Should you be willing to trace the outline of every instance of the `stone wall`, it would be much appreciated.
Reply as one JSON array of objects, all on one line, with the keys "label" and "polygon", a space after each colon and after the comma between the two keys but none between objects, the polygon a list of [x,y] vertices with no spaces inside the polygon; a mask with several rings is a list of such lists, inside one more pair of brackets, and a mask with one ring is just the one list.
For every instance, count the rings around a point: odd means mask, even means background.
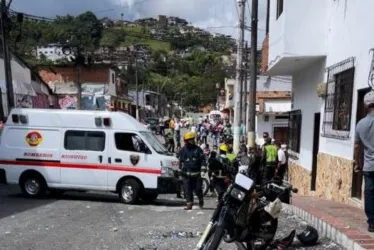
[{"label": "stone wall", "polygon": [[310,195],[311,172],[304,168],[300,165],[290,161],[289,164],[289,170],[288,168],[289,174],[289,180],[292,185],[296,188],[298,189],[298,195],[303,195],[307,196]]},{"label": "stone wall", "polygon": [[346,203],[350,203],[351,197],[352,186],[353,164],[352,160],[346,159],[323,153],[319,153],[317,157],[317,167],[316,190],[311,192],[311,171],[310,171],[295,163],[290,160],[289,167],[289,181],[299,190],[298,195],[315,196],[335,201]]},{"label": "stone wall", "polygon": [[317,159],[317,173],[316,190],[316,194],[321,197],[326,198],[330,200],[347,203],[349,198],[351,198],[352,186],[353,164],[352,160],[347,159],[338,157],[323,153],[319,153]]}]

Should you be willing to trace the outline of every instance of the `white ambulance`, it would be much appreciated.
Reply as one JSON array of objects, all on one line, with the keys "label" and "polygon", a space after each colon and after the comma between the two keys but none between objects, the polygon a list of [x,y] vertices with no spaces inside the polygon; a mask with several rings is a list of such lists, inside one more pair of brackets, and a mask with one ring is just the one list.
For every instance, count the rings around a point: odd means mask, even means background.
[{"label": "white ambulance", "polygon": [[121,201],[127,204],[134,204],[139,198],[148,201],[156,199],[159,193],[175,193],[178,181],[174,176],[174,172],[178,167],[178,159],[169,153],[153,134],[134,118],[122,112],[95,111],[26,109],[13,109],[8,117],[0,139],[0,169],[5,169],[6,182],[10,184],[19,184],[25,196],[32,197],[43,195],[47,189],[58,192],[69,190],[80,190],[84,191],[93,190],[117,192]]}]

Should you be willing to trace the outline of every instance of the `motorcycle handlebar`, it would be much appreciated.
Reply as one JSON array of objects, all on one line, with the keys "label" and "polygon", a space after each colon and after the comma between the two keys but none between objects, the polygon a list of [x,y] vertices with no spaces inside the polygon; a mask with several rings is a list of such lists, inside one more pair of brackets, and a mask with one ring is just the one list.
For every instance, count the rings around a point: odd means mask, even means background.
[{"label": "motorcycle handlebar", "polygon": [[289,190],[293,192],[293,193],[297,193],[298,191],[298,189],[293,187],[289,182],[282,180],[270,180],[272,181],[265,182],[265,183],[261,185],[257,185],[256,188],[261,189],[266,188],[264,187],[269,186],[277,188],[284,191]]}]

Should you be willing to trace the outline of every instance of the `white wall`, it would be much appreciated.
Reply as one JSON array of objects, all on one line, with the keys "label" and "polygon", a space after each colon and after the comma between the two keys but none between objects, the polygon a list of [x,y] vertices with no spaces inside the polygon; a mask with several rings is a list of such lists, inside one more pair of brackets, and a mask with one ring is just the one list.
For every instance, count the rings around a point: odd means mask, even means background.
[{"label": "white wall", "polygon": [[[327,28],[327,47],[328,49],[326,65],[328,67],[346,59],[350,57],[355,57],[355,74],[353,100],[351,127],[351,131],[349,140],[340,140],[320,137],[320,152],[324,152],[333,155],[349,159],[353,159],[353,149],[354,133],[356,121],[357,99],[357,90],[368,87],[368,79],[371,57],[368,53],[369,49],[374,48],[374,35],[373,28],[374,18],[373,13],[374,5],[374,1],[370,0],[351,0],[347,1],[331,1],[329,5],[329,14],[330,16]],[[321,113],[324,111],[322,106]]]},{"label": "white wall", "polygon": [[[292,79],[291,77],[281,76],[271,76],[273,77],[265,76],[258,76],[257,83],[257,91],[292,91]],[[248,84],[250,84],[250,81],[248,81]]]},{"label": "white wall", "polygon": [[273,113],[287,112],[291,111],[291,101],[289,100],[276,100],[270,99],[268,100],[264,100],[264,112]]},{"label": "white wall", "polygon": [[298,160],[293,160],[302,166],[310,170],[312,166],[313,140],[314,122],[314,114],[320,112],[323,101],[317,95],[316,88],[317,84],[323,81],[325,66],[325,60],[321,60],[316,63],[299,72],[293,76],[293,110],[301,110],[302,115],[300,156]]},{"label": "white wall", "polygon": [[270,30],[269,35],[269,65],[271,65],[277,61],[283,56],[305,56],[324,55],[326,50],[324,42],[325,32],[323,28],[326,23],[327,14],[326,7],[330,1],[324,0],[288,0],[284,1],[284,8],[283,12],[277,19],[276,15],[277,11],[277,0],[271,0],[270,11],[269,26]]}]

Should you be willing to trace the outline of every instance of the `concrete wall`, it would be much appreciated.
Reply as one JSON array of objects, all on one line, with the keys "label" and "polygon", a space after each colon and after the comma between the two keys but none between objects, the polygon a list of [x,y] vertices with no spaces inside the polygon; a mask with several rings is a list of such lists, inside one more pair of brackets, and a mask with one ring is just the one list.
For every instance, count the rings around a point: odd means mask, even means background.
[{"label": "concrete wall", "polygon": [[322,99],[317,96],[316,88],[318,83],[322,82],[323,80],[325,65],[324,60],[322,60],[299,72],[293,76],[293,110],[301,110],[302,115],[301,134],[301,140],[300,155],[299,159],[294,161],[298,164],[311,171],[312,161],[313,137],[314,121],[314,113],[321,112]]},{"label": "concrete wall", "polygon": [[316,55],[320,55],[325,54],[326,50],[324,40],[326,33],[325,27],[327,18],[327,10],[328,3],[333,1],[319,0],[290,0],[284,1],[284,9],[282,14],[277,18],[277,0],[271,0],[270,11],[269,26],[270,30],[269,35],[269,53],[268,57],[269,67],[270,67],[283,56]]},{"label": "concrete wall", "polygon": [[[320,152],[322,152],[349,159],[353,159],[353,147],[354,133],[356,121],[357,99],[357,90],[368,87],[368,78],[371,60],[371,56],[368,53],[369,49],[374,48],[374,32],[369,32],[372,28],[372,24],[374,21],[374,17],[371,10],[374,10],[374,1],[366,0],[352,0],[348,1],[339,1],[331,2],[329,10],[330,19],[326,28],[328,30],[326,42],[328,50],[326,65],[328,67],[346,59],[350,57],[355,57],[355,71],[352,113],[350,138],[344,141],[340,140],[320,137]],[[321,114],[325,110],[321,106]]]}]

